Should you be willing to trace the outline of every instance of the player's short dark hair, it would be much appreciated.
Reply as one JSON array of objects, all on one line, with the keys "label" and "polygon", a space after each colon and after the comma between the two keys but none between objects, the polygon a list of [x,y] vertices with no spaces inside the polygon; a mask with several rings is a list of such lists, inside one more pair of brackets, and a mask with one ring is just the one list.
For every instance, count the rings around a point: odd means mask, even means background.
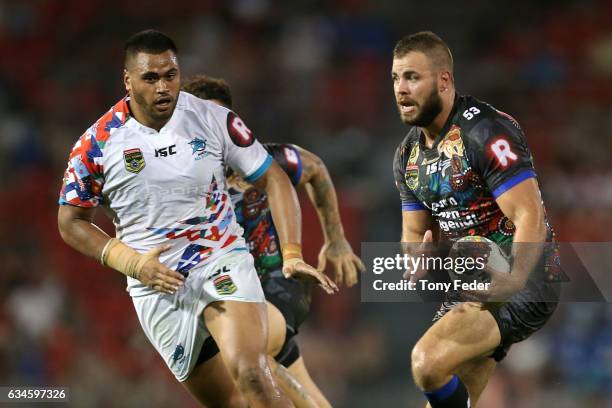
[{"label": "player's short dark hair", "polygon": [[453,58],[450,50],[447,44],[437,35],[430,31],[423,31],[408,35],[398,41],[394,48],[393,53],[394,58],[401,58],[410,52],[418,51],[424,53],[432,62],[436,68],[445,68],[453,73]]},{"label": "player's short dark hair", "polygon": [[151,29],[149,29],[137,33],[131,36],[124,45],[125,57],[126,66],[128,59],[141,52],[152,54],[160,54],[170,49],[175,54],[177,54],[177,48],[174,42],[170,37],[159,31]]},{"label": "player's short dark hair", "polygon": [[198,75],[187,81],[183,86],[183,90],[200,98],[208,100],[213,99],[217,100],[223,103],[227,108],[232,109],[232,97],[230,88],[228,84],[225,80],[218,78],[210,77],[206,75]]}]

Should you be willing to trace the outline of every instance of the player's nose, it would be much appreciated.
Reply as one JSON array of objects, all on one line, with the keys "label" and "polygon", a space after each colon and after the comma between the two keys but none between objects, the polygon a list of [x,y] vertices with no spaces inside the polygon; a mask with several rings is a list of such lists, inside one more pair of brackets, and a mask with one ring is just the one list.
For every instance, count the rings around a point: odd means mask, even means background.
[{"label": "player's nose", "polygon": [[156,92],[162,94],[168,93],[168,84],[162,79],[160,79],[156,84]]},{"label": "player's nose", "polygon": [[408,81],[406,81],[402,79],[401,79],[397,82],[396,89],[396,93],[399,95],[406,95],[410,94],[410,88],[408,85]]}]

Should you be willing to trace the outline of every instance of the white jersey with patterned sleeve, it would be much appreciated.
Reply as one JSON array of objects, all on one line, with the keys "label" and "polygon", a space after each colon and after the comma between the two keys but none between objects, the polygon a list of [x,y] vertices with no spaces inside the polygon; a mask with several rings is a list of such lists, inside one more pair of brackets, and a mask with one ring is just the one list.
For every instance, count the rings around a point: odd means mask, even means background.
[{"label": "white jersey with patterned sleeve", "polygon": [[[159,132],[143,125],[130,116],[127,98],[122,99],[82,135],[71,152],[60,195],[60,204],[84,207],[104,206],[112,213],[117,235],[123,242],[141,253],[163,244],[171,244],[171,249],[161,254],[160,261],[172,269],[187,275],[193,267],[207,264],[232,250],[245,248],[242,228],[238,225],[226,187],[224,168],[227,164],[248,180],[254,181],[264,173],[272,163],[271,157],[236,114],[211,102],[203,100],[181,91],[174,114]],[[131,296],[145,295],[154,291],[135,279],[128,278],[128,289]]]}]

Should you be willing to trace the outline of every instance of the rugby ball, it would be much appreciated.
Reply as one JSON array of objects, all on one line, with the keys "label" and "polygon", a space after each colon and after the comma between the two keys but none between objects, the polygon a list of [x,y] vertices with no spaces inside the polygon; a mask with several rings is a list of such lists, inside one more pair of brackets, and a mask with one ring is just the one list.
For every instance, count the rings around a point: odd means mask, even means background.
[{"label": "rugby ball", "polygon": [[[493,241],[487,238],[480,236],[466,236],[456,241],[451,248],[450,252],[450,256],[455,261],[452,268],[448,269],[449,277],[454,280],[485,282],[490,282],[490,276],[486,271],[487,267],[503,273],[509,273],[511,269],[511,262],[498,245]],[[465,261],[471,258],[472,262]],[[468,264],[474,267],[467,267]]]}]

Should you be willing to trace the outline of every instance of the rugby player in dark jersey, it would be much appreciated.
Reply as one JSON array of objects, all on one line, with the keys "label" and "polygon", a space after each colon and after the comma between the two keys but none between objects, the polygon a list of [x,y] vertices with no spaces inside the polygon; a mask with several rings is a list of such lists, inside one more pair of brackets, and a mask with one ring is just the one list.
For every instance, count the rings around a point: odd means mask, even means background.
[{"label": "rugby player in dark jersey", "polygon": [[[401,197],[403,221],[401,241],[407,243],[452,242],[464,236],[483,236],[499,244],[509,243],[514,261],[509,274],[487,269],[490,279],[489,290],[454,293],[454,298],[448,298],[434,319],[434,323],[419,340],[412,351],[411,360],[414,381],[424,392],[431,407],[474,407],[496,366],[505,356],[511,344],[523,340],[543,326],[555,310],[558,294],[547,260],[550,252],[543,249],[544,243],[554,241],[554,235],[546,217],[531,156],[522,130],[512,117],[475,98],[457,94],[454,87],[453,60],[447,44],[432,32],[421,32],[403,38],[394,46],[392,76],[395,96],[401,120],[412,127],[397,149],[394,160],[394,176]],[[412,281],[423,279],[424,270],[410,276]]]},{"label": "rugby player in dark jersey", "polygon": [[[229,190],[239,224],[243,227],[245,239],[255,260],[256,269],[259,274],[268,305],[268,325],[269,329],[268,352],[281,366],[270,364],[279,384],[298,407],[327,407],[331,406],[309,375],[294,338],[307,315],[310,307],[310,283],[298,278],[287,278],[283,277],[281,249],[265,192],[256,188],[234,173],[227,176]],[[324,163],[314,154],[298,146],[287,144],[268,143],[263,145],[289,177],[295,187],[306,190],[320,218],[325,242],[319,254],[318,271],[323,272],[327,264],[332,265],[335,283],[339,285],[343,283],[350,287],[357,283],[357,273],[364,270],[362,262],[353,252],[345,237],[340,218],[334,186]],[[183,90],[231,109],[232,103],[230,88],[223,80],[200,75],[185,84]],[[289,375],[281,368],[286,366]]]}]

